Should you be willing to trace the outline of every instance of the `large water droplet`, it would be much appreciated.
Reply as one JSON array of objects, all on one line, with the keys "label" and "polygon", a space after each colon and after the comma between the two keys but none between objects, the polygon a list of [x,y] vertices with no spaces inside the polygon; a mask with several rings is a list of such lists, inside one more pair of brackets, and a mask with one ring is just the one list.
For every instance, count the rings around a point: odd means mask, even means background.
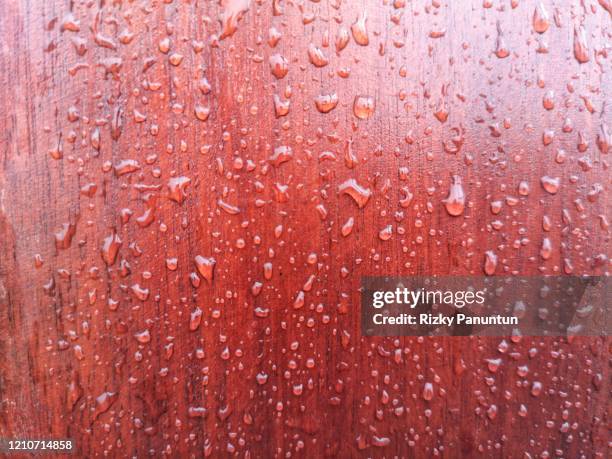
[{"label": "large water droplet", "polygon": [[356,96],[354,100],[353,111],[356,117],[360,119],[365,120],[371,117],[374,112],[375,108],[375,103],[373,98],[369,96]]},{"label": "large water droplet", "polygon": [[458,216],[464,213],[465,205],[465,195],[462,184],[462,180],[460,176],[453,175],[449,190],[448,196],[443,201],[447,212],[452,216]]}]

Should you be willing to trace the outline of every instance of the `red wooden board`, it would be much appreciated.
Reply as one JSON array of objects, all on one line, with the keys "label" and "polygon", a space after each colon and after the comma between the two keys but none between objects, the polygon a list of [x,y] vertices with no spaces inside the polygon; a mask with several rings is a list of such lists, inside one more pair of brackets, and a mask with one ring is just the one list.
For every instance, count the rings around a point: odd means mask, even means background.
[{"label": "red wooden board", "polygon": [[609,190],[611,6],[609,0],[359,1],[84,1],[0,0],[0,438],[73,438],[78,457],[362,457],[603,457],[609,455],[610,338],[361,338],[359,326],[359,287],[361,275],[552,275],[608,274],[610,267]]}]

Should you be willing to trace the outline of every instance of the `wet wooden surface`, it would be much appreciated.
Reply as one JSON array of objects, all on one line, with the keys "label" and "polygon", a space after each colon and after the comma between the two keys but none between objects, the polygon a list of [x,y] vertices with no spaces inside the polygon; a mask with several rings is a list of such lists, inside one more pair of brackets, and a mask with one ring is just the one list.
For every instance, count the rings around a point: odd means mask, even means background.
[{"label": "wet wooden surface", "polygon": [[609,271],[610,97],[610,1],[452,1],[225,1],[89,2],[0,0],[0,16],[0,438],[73,438],[78,457],[433,457],[603,457],[609,455],[609,337],[547,338],[361,338],[359,326],[359,283],[362,275],[467,274],[605,274]]}]

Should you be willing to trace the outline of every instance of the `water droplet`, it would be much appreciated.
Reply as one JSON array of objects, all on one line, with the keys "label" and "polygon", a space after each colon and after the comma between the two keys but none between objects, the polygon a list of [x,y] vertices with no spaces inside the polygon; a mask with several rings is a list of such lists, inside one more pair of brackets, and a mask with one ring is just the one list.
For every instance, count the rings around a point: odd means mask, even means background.
[{"label": "water droplet", "polygon": [[387,225],[387,226],[380,230],[378,235],[380,240],[385,241],[389,240],[392,236],[393,232],[393,226],[391,225]]},{"label": "water droplet", "polygon": [[221,24],[221,33],[218,38],[221,40],[231,36],[236,32],[238,24],[250,7],[250,0],[221,0],[221,3],[223,10],[218,18]]},{"label": "water droplet", "polygon": [[339,52],[343,50],[347,45],[350,39],[349,32],[345,27],[342,27],[338,30],[335,43],[336,51]]},{"label": "water droplet", "polygon": [[195,258],[195,264],[198,272],[202,278],[206,280],[210,284],[212,284],[216,262],[215,258],[209,257],[204,257],[198,254]]},{"label": "water droplet", "polygon": [[351,234],[352,231],[354,226],[354,219],[353,217],[349,217],[349,218],[342,227],[341,234],[342,232],[342,236],[346,237]]},{"label": "water droplet", "polygon": [[497,33],[496,46],[495,53],[498,58],[505,58],[509,56],[510,52],[507,46],[501,26],[500,22],[498,20],[497,25]]},{"label": "water droplet", "polygon": [[285,77],[288,73],[289,69],[289,64],[286,58],[281,55],[277,53],[272,55],[269,60],[270,68],[272,75],[276,77],[277,79],[281,79]]},{"label": "water droplet", "polygon": [[282,145],[275,148],[272,155],[269,157],[268,161],[276,167],[278,167],[282,164],[292,159],[293,157],[293,151],[291,147],[286,145]]},{"label": "water droplet", "polygon": [[190,317],[189,327],[190,331],[194,331],[198,329],[200,325],[202,317],[203,311],[198,307],[196,307],[194,311],[191,312]]},{"label": "water droplet", "polygon": [[365,120],[371,117],[374,112],[375,108],[375,103],[373,98],[369,96],[356,96],[354,100],[353,111],[356,117],[362,120]]},{"label": "water droplet", "polygon": [[338,103],[338,96],[335,92],[330,94],[315,96],[315,104],[318,111],[322,113],[328,113],[336,107]]},{"label": "water droplet", "polygon": [[549,260],[552,254],[552,244],[549,238],[545,237],[544,239],[543,237],[542,245],[540,251],[540,255],[543,260]]},{"label": "water droplet", "polygon": [[289,112],[290,106],[290,100],[283,101],[277,94],[274,94],[273,99],[274,103],[275,117],[278,118],[286,116]]},{"label": "water droplet", "polygon": [[151,339],[150,333],[148,329],[144,330],[144,331],[134,334],[134,337],[139,343],[144,344],[148,343],[152,340]]},{"label": "water droplet", "polygon": [[201,121],[207,121],[210,115],[210,107],[205,106],[198,104],[196,104],[194,108],[194,112],[197,119]]},{"label": "water droplet", "polygon": [[586,33],[583,27],[574,27],[574,54],[577,61],[582,64],[588,62],[590,59],[589,53],[590,54],[586,38]]},{"label": "water droplet", "polygon": [[118,235],[114,231],[103,240],[101,251],[101,255],[105,263],[109,266],[114,264],[119,250],[122,244],[122,242]]},{"label": "water droplet", "polygon": [[426,382],[424,385],[422,393],[423,400],[430,401],[432,400],[434,395],[434,391],[433,386],[431,382]]},{"label": "water droplet", "polygon": [[317,47],[311,43],[308,48],[308,54],[310,62],[317,67],[323,67],[327,65],[329,61],[321,49]]},{"label": "water droplet", "polygon": [[170,199],[180,204],[186,199],[186,188],[191,183],[191,179],[183,176],[170,178],[168,182],[169,198]]},{"label": "water droplet", "polygon": [[462,184],[462,180],[460,176],[453,175],[449,190],[448,196],[442,201],[449,215],[454,216],[459,216],[464,213],[465,205],[465,195]]},{"label": "water droplet", "polygon": [[551,110],[553,109],[555,105],[554,101],[555,97],[555,93],[553,90],[549,90],[545,95],[543,98],[543,107],[547,110]]},{"label": "water droplet", "polygon": [[498,261],[498,257],[497,256],[493,251],[490,250],[485,252],[485,257],[484,270],[485,274],[489,275],[489,276],[494,274],[496,270]]},{"label": "water droplet", "polygon": [[95,399],[94,419],[96,419],[102,414],[109,410],[112,404],[116,401],[118,397],[117,393],[105,391]]},{"label": "water droplet", "polygon": [[551,194],[555,194],[558,192],[560,185],[560,179],[558,178],[553,178],[548,176],[545,176],[541,177],[541,184],[544,190]]},{"label": "water droplet", "polygon": [[532,23],[533,23],[533,27],[536,32],[541,34],[547,31],[550,25],[549,15],[546,9],[541,1],[537,5],[534,11]]},{"label": "water droplet", "polygon": [[364,11],[358,18],[355,23],[351,24],[351,31],[354,39],[356,43],[362,46],[366,46],[369,44],[369,40],[366,23],[367,19],[367,13]]},{"label": "water droplet", "polygon": [[339,184],[338,191],[342,193],[349,195],[355,202],[359,208],[364,208],[372,194],[371,190],[363,187],[357,183],[356,179],[348,179],[340,185]]}]

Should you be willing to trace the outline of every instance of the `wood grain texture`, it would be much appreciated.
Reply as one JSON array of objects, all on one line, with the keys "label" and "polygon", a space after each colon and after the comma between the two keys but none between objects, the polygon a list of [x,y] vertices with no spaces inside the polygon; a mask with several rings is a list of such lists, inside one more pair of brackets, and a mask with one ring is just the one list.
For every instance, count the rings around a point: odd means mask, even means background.
[{"label": "wood grain texture", "polygon": [[[359,328],[359,284],[363,275],[483,274],[487,251],[495,258],[494,274],[609,274],[609,263],[610,23],[610,1],[355,1],[116,1],[0,0],[0,325],[0,437],[74,438],[78,457],[609,457],[609,337],[564,339],[540,338],[361,338]],[[454,175],[460,178],[466,199],[453,201],[452,217],[444,206]],[[342,192],[341,184],[352,186],[352,195]]]}]

